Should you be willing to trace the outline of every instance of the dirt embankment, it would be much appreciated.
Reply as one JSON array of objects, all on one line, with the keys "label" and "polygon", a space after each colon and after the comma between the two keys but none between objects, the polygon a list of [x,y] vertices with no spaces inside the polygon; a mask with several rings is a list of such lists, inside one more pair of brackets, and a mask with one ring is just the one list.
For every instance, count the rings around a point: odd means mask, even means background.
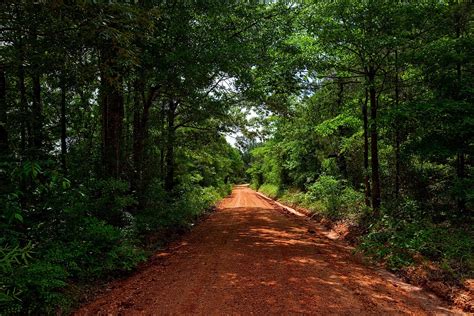
[{"label": "dirt embankment", "polygon": [[[470,279],[466,280],[463,284],[459,284],[451,278],[437,265],[419,256],[416,266],[407,267],[398,271],[398,276],[411,284],[421,287],[430,291],[459,308],[467,312],[474,313],[474,280]],[[337,221],[333,221],[318,214],[296,205],[287,206],[258,192],[256,193],[276,207],[281,209],[286,212],[316,220],[319,227],[319,231],[331,239],[336,240],[343,240],[354,246],[357,244],[363,232],[360,228],[344,220]]]},{"label": "dirt embankment", "polygon": [[231,196],[222,201],[217,211],[188,234],[182,240],[171,245],[168,251],[157,253],[149,265],[128,279],[115,282],[108,292],[77,311],[75,315],[118,315],[196,314],[201,315],[241,314],[313,314],[322,315],[333,314],[349,315],[360,314],[367,315],[408,314],[414,315],[457,314],[461,312],[450,309],[434,295],[406,283],[387,272],[366,266],[352,254],[352,248],[342,243],[327,238],[317,225],[304,219],[285,213],[246,187],[236,187]]}]

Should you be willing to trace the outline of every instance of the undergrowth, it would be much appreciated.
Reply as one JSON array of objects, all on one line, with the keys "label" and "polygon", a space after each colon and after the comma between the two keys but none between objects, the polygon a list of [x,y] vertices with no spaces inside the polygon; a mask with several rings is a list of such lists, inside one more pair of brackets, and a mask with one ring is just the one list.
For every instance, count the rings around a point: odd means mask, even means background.
[{"label": "undergrowth", "polygon": [[267,183],[260,186],[259,191],[268,196],[278,199],[284,203],[302,207],[333,221],[343,220],[358,228],[362,234],[358,238],[357,249],[373,259],[386,264],[389,269],[396,271],[425,262],[430,262],[438,267],[443,275],[439,277],[442,281],[461,284],[465,279],[474,278],[474,231],[469,224],[453,224],[449,221],[437,222],[428,216],[429,212],[410,200],[406,200],[389,208],[385,205],[382,209],[380,218],[374,218],[364,203],[363,193],[355,190],[344,182],[331,176],[320,176],[318,180],[307,187],[305,191],[292,188],[284,190],[277,185]]},{"label": "undergrowth", "polygon": [[[66,314],[77,305],[78,291],[70,291],[71,287],[91,284],[125,274],[147,258],[147,250],[146,237],[158,231],[166,232],[189,226],[204,211],[230,192],[230,185],[222,185],[218,188],[195,185],[179,186],[173,198],[168,197],[159,183],[149,188],[146,208],[136,209],[137,201],[131,196],[128,184],[120,180],[92,181],[86,186],[72,188],[69,184],[52,176],[48,178],[42,178],[29,198],[36,200],[37,209],[30,209],[27,217],[21,206],[21,196],[14,193],[2,196],[1,204],[5,207],[0,224],[0,315],[11,314]],[[36,174],[27,174],[31,182],[37,181]]]}]

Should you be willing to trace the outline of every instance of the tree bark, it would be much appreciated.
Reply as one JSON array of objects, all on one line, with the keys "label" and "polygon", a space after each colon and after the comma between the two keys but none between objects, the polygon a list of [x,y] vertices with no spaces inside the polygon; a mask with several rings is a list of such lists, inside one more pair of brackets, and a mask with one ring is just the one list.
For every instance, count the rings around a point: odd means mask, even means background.
[{"label": "tree bark", "polygon": [[133,151],[134,173],[131,183],[132,185],[132,190],[139,192],[139,189],[142,177],[142,169],[141,165],[142,161],[142,146],[141,137],[142,139],[141,130],[141,110],[140,112],[141,104],[140,99],[138,95],[138,90],[135,93],[135,100],[133,116]]},{"label": "tree bark", "polygon": [[175,131],[176,133],[175,124],[175,118],[176,114],[177,102],[170,100],[168,104],[169,104],[167,114],[167,123],[168,121],[167,132],[166,155],[165,154],[166,164],[166,172],[164,184],[166,192],[171,192],[174,188],[174,155]]},{"label": "tree bark", "polygon": [[145,143],[148,137],[148,125],[150,109],[155,97],[157,91],[157,87],[150,88],[147,95],[145,95],[143,84],[137,82],[135,85],[135,105],[133,123],[133,152],[134,166],[136,174],[136,179],[133,180],[132,186],[138,190],[142,190],[144,185],[144,173],[145,149]]},{"label": "tree bark", "polygon": [[6,83],[5,68],[4,64],[0,64],[0,156],[8,155],[9,150],[9,140],[7,126],[7,114],[6,91]]},{"label": "tree bark", "polygon": [[[8,159],[10,153],[9,148],[9,138],[7,126],[7,110],[6,93],[7,89],[6,84],[5,68],[4,64],[0,64],[0,161],[6,162]],[[10,177],[2,176],[0,179],[0,194],[4,194],[7,192],[10,181]]]},{"label": "tree bark", "polygon": [[395,138],[395,187],[394,189],[395,193],[395,197],[398,199],[400,197],[401,177],[401,168],[400,155],[400,151],[401,137],[400,132],[398,129],[394,132],[396,133]]},{"label": "tree bark", "polygon": [[371,161],[372,183],[372,205],[374,216],[378,216],[380,211],[381,200],[380,181],[379,169],[378,146],[377,116],[377,101],[375,83],[375,72],[374,67],[370,67],[368,76],[369,82],[369,89],[371,112],[370,110],[371,130]]},{"label": "tree bark", "polygon": [[29,117],[26,94],[25,75],[23,63],[23,59],[21,58],[19,67],[18,72],[19,80],[18,84],[18,88],[20,92],[20,103],[21,121],[20,144],[21,155],[25,157],[26,151],[27,135],[29,135],[28,130],[29,132]]},{"label": "tree bark", "polygon": [[[162,179],[164,179],[165,171],[165,142],[161,140],[160,145],[160,174]],[[164,135],[165,133],[165,118],[166,102],[162,100],[161,104],[160,119],[160,135]]]},{"label": "tree bark", "polygon": [[370,207],[370,201],[371,193],[369,173],[369,149],[368,126],[368,114],[367,110],[368,100],[368,92],[366,87],[365,92],[365,100],[362,105],[363,123],[364,147],[364,174],[365,196],[365,204]]},{"label": "tree bark", "polygon": [[[398,198],[400,193],[400,153],[400,146],[401,138],[398,119],[396,120],[394,130],[395,128],[395,190],[394,188],[395,193],[395,197]],[[399,79],[398,56],[398,52],[396,49],[395,52],[395,106],[398,110],[399,104],[400,94]]]},{"label": "tree bark", "polygon": [[67,175],[67,142],[66,144],[67,136],[67,132],[66,127],[67,129],[66,106],[66,85],[65,80],[63,77],[61,80],[61,92],[60,111],[61,141],[61,163],[64,175]]},{"label": "tree bark", "polygon": [[[457,178],[461,180],[462,180],[466,177],[465,166],[465,157],[464,153],[461,149],[457,154],[457,160],[456,158],[457,166]],[[466,201],[464,197],[460,197],[458,200],[458,207],[460,212],[463,213],[466,209]]]},{"label": "tree bark", "polygon": [[[467,146],[464,140],[461,140],[459,146],[460,147],[457,154],[456,161],[456,167],[457,175],[458,179],[462,181],[465,177],[465,162],[464,147]],[[462,65],[460,60],[456,64],[456,89],[454,99],[460,101],[463,99],[462,90]],[[463,34],[463,29],[462,14],[461,12],[457,14],[456,27],[456,38],[461,38]],[[464,197],[460,197],[458,200],[458,205],[459,211],[464,212],[466,208],[466,201]]]},{"label": "tree bark", "polygon": [[[41,73],[38,66],[40,66],[36,62],[32,62],[31,66],[32,92],[32,110],[31,114],[32,140],[32,144],[33,154],[35,158],[40,158],[40,151],[42,150],[44,133],[43,135],[43,112],[41,96]],[[38,58],[37,53],[38,55],[39,48],[37,44],[37,38],[36,31],[33,27],[33,32],[31,35],[31,40],[33,48],[32,52],[35,56],[34,57]]]},{"label": "tree bark", "polygon": [[344,88],[344,84],[343,79],[340,79],[338,83],[339,87],[338,95],[337,100],[338,110],[340,110],[341,109],[343,104]]},{"label": "tree bark", "polygon": [[104,168],[104,175],[107,177],[120,178],[122,173],[123,139],[122,140],[124,113],[123,81],[117,60],[118,52],[114,45],[105,45],[105,48],[102,50],[101,88],[102,136],[102,157]]},{"label": "tree bark", "polygon": [[32,106],[32,144],[36,154],[38,154],[38,151],[41,150],[43,143],[43,135],[42,131],[43,125],[42,111],[41,94],[41,88],[40,77],[39,73],[35,72],[32,76],[32,87],[33,91]]}]

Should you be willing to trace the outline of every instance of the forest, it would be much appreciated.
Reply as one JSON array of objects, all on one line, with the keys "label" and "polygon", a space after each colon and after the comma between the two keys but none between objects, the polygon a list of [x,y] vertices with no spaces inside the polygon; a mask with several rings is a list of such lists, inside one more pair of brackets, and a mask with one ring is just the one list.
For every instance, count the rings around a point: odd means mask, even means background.
[{"label": "forest", "polygon": [[78,307],[84,293],[98,284],[127,274],[175,237],[191,229],[200,218],[214,209],[217,202],[230,193],[234,184],[250,183],[251,188],[282,202],[309,210],[320,218],[343,223],[355,229],[357,250],[397,272],[427,263],[436,267],[437,280],[458,287],[474,276],[474,182],[473,173],[474,127],[474,36],[473,7],[471,1],[347,1],[261,2],[229,1],[2,1],[0,9],[0,314],[68,314]]}]

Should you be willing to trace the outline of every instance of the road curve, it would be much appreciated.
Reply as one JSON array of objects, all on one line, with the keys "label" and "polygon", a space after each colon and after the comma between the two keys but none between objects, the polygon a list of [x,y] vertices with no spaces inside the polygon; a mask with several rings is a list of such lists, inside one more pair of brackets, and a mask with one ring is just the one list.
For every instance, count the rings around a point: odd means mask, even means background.
[{"label": "road curve", "polygon": [[115,282],[110,290],[89,304],[76,311],[75,315],[248,315],[291,314],[324,315],[442,315],[458,314],[433,295],[401,281],[390,274],[364,265],[352,255],[352,249],[341,242],[330,240],[321,233],[316,225],[304,219],[285,214],[247,187],[237,186],[231,195],[220,203],[218,210],[165,252],[157,253],[147,266],[128,279]]}]

